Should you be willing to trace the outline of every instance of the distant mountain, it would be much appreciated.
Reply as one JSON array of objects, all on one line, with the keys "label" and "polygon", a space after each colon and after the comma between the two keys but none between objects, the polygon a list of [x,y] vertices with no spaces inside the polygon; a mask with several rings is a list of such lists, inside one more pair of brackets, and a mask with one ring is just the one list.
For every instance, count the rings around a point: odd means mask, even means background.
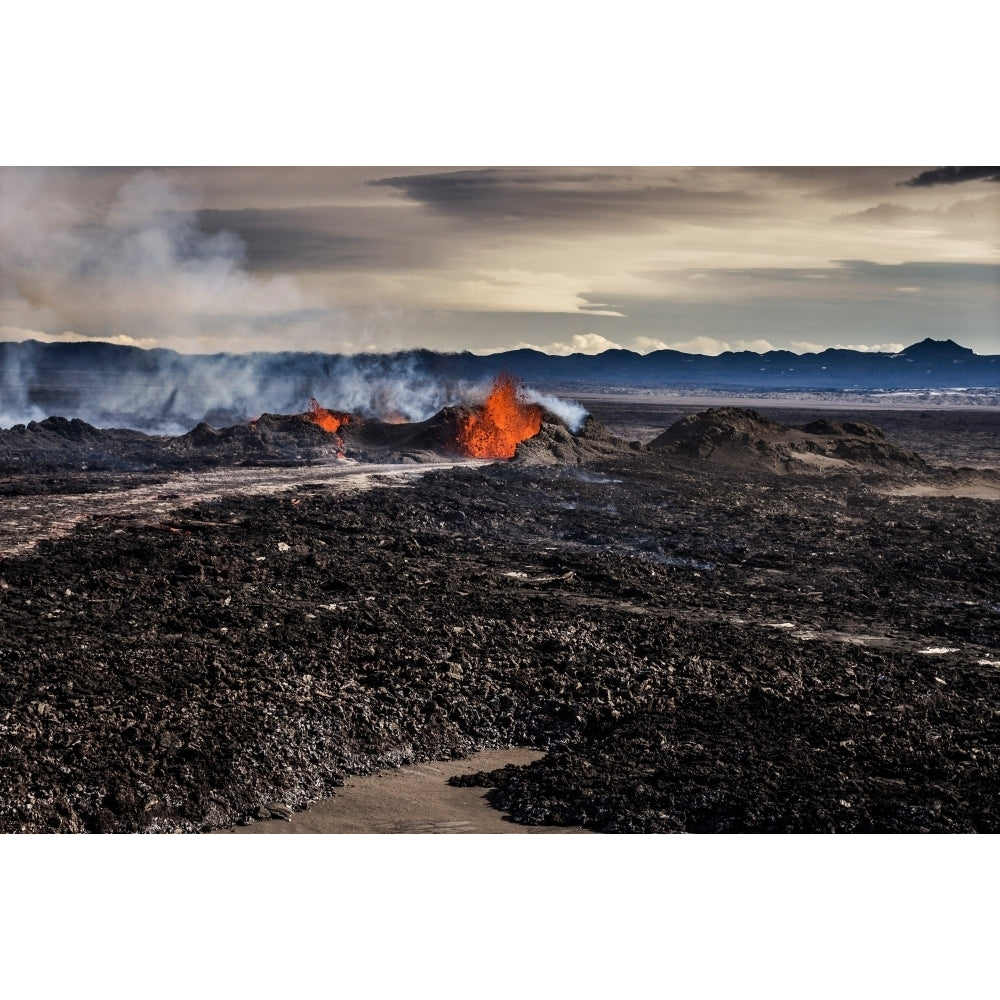
[{"label": "distant mountain", "polygon": [[975,360],[976,356],[971,349],[960,346],[950,339],[943,341],[936,341],[926,337],[924,341],[910,346],[902,352],[902,356],[908,359],[922,363],[935,364],[962,363]]},{"label": "distant mountain", "polygon": [[613,349],[598,355],[553,356],[525,349],[484,356],[423,350],[353,356],[292,352],[246,354],[186,355],[163,349],[146,350],[102,343],[0,343],[0,426],[56,415],[81,418],[93,424],[180,432],[203,420],[221,426],[266,413],[300,412],[312,395],[329,407],[364,414],[422,419],[458,398],[462,385],[487,381],[503,370],[511,372],[539,391],[570,394],[607,388],[644,390],[695,389],[742,392],[781,391],[1000,388],[1000,355],[980,355],[951,341],[924,340],[895,355],[831,349],[815,354],[729,352],[713,357],[663,350],[644,355]]}]

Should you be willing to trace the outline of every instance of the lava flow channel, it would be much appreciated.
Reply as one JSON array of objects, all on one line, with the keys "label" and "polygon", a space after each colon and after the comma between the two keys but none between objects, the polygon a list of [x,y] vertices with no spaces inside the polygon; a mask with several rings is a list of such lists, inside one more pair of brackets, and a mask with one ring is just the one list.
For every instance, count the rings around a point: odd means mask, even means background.
[{"label": "lava flow channel", "polygon": [[519,443],[536,435],[541,428],[543,410],[541,405],[523,400],[523,384],[509,374],[500,374],[495,379],[490,393],[484,403],[460,418],[456,439],[458,450],[465,456],[488,459],[508,459],[513,457]]}]

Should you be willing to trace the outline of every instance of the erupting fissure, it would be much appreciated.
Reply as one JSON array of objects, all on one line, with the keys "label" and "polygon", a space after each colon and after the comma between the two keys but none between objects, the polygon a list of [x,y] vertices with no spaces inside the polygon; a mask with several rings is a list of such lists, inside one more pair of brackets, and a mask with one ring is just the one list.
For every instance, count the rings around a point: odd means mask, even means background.
[{"label": "erupting fissure", "polygon": [[352,418],[349,413],[328,410],[320,405],[316,398],[310,398],[308,404],[308,410],[305,415],[309,420],[329,433],[336,433],[344,425],[351,422]]},{"label": "erupting fissure", "polygon": [[539,404],[527,402],[523,397],[523,383],[511,375],[503,373],[496,377],[489,395],[482,405],[476,407],[460,419],[456,440],[459,451],[466,456],[487,459],[508,459],[513,457],[519,443],[536,435],[541,429],[543,409]]}]

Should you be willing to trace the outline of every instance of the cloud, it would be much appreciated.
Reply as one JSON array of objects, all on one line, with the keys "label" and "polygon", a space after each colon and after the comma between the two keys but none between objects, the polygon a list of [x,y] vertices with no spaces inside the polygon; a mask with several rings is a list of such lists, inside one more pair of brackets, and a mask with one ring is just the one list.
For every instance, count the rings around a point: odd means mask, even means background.
[{"label": "cloud", "polygon": [[763,353],[776,349],[772,343],[765,339],[746,340],[738,339],[730,341],[706,336],[700,336],[681,341],[668,342],[661,339],[647,336],[640,336],[633,339],[633,348],[637,353],[646,354],[661,350],[672,350],[688,353],[716,356],[725,352],[748,351]]},{"label": "cloud", "polygon": [[0,342],[17,342],[32,340],[47,343],[67,343],[100,342],[132,347],[149,348],[155,346],[156,342],[154,338],[136,338],[123,334],[119,334],[103,337],[92,337],[69,331],[58,334],[51,334],[46,332],[13,326],[0,326]]},{"label": "cloud", "polygon": [[335,206],[318,205],[303,207],[226,209],[200,209],[197,214],[198,227],[210,236],[220,232],[238,233],[246,248],[246,262],[249,269],[288,272],[333,270],[354,272],[361,270],[426,267],[445,255],[444,241],[432,242],[395,205]]},{"label": "cloud", "polygon": [[996,255],[1000,184],[896,186],[931,169],[920,165],[872,168],[726,168],[588,167],[467,169],[423,168],[64,168],[46,170],[0,167],[0,326],[150,341],[184,351],[279,349],[382,351],[405,346],[472,349],[524,340],[566,351],[579,331],[591,331],[627,348],[648,351],[703,335],[716,351],[761,339],[769,343],[904,340],[949,334],[984,351],[995,339],[1000,278]]},{"label": "cloud", "polygon": [[732,350],[737,351],[748,351],[758,353],[763,353],[776,350],[775,346],[769,341],[765,339],[756,339],[751,341],[737,340],[733,342]]},{"label": "cloud", "polygon": [[919,293],[923,290],[919,287],[915,286],[901,286],[895,288],[894,291],[901,293]]},{"label": "cloud", "polygon": [[895,202],[881,202],[873,206],[857,212],[846,213],[836,216],[834,221],[856,222],[880,224],[897,224],[903,221],[909,221],[919,214],[913,209]]},{"label": "cloud", "polygon": [[633,349],[640,354],[646,354],[655,351],[667,349],[668,345],[663,340],[646,336],[640,336],[633,339]]},{"label": "cloud", "polygon": [[740,339],[729,341],[706,336],[697,336],[684,341],[676,341],[663,343],[663,348],[679,351],[685,353],[715,356],[727,352],[734,352],[747,351],[762,353],[775,350],[775,346],[766,339],[757,339],[749,341]]},{"label": "cloud", "polygon": [[[905,346],[901,343],[892,343],[868,345],[864,344],[838,344],[833,345],[833,349],[840,350],[849,350],[864,353],[900,353]],[[802,354],[809,353],[820,353],[830,348],[830,346],[806,341],[791,340],[790,349],[796,353]]]},{"label": "cloud", "polygon": [[321,296],[310,295],[288,275],[254,277],[246,269],[246,244],[232,231],[203,232],[196,223],[200,196],[196,188],[179,184],[153,170],[139,170],[119,181],[108,199],[99,203],[63,196],[47,170],[5,170],[0,187],[0,302],[9,325],[24,325],[24,319],[43,320],[45,328],[78,330],[87,338],[112,339],[126,334],[137,342],[166,342],[183,350],[251,349],[330,336],[332,313]]},{"label": "cloud", "polygon": [[887,353],[894,354],[899,353],[904,350],[905,345],[900,342],[870,345],[862,344],[835,344],[833,349],[840,350],[849,350],[864,353]]},{"label": "cloud", "polygon": [[[567,356],[575,353],[593,355],[599,354],[611,349],[622,350],[621,345],[601,335],[594,333],[573,335],[568,341],[551,343],[541,346],[523,342],[514,345],[513,350],[524,349],[536,350],[550,355]],[[499,350],[507,350],[507,347]]]},{"label": "cloud", "polygon": [[940,167],[925,171],[904,181],[897,182],[897,186],[916,187],[926,187],[943,184],[953,184],[976,180],[984,180],[994,182],[1000,181],[1000,167],[978,166],[956,166],[951,167]]},{"label": "cloud", "polygon": [[603,223],[635,229],[655,227],[661,219],[693,218],[703,222],[710,216],[728,217],[749,212],[754,201],[733,173],[716,173],[714,181],[726,178],[720,186],[705,181],[705,176],[693,169],[633,168],[595,169],[591,168],[487,168],[379,178],[368,182],[371,186],[396,188],[407,198],[437,212],[480,222],[491,221],[509,228],[512,223],[551,224],[556,221],[569,228],[589,227]]},{"label": "cloud", "polygon": [[[938,203],[930,204],[924,191],[912,196],[918,200],[918,208],[893,202],[883,202],[861,211],[837,215],[832,221],[852,227],[860,240],[918,240],[927,248],[937,245],[937,253],[931,252],[930,256],[937,256],[944,250],[944,258],[972,260],[981,256],[985,258],[995,256],[997,233],[997,221],[1000,216],[1000,184],[983,194],[971,197],[958,197],[955,189],[935,189],[931,196]],[[968,187],[960,189],[962,194],[970,193]],[[918,255],[907,252],[906,256],[911,259]],[[921,248],[919,255],[927,253]],[[910,250],[918,250],[915,244]]]}]

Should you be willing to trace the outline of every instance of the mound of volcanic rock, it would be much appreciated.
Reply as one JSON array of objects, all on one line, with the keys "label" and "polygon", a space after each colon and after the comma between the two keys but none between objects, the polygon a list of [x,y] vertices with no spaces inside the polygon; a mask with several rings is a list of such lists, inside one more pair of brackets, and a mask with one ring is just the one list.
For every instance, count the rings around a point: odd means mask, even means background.
[{"label": "mound of volcanic rock", "polygon": [[263,415],[253,422],[220,429],[203,422],[186,434],[175,436],[155,436],[132,430],[96,428],[81,420],[57,416],[0,431],[0,472],[85,469],[110,471],[190,468],[232,465],[299,465],[336,458],[343,450],[342,440],[302,415]]},{"label": "mound of volcanic rock", "polygon": [[[99,429],[83,421],[57,416],[0,431],[0,472],[89,470],[124,471],[257,465],[262,466],[298,466],[345,458],[363,462],[401,464],[440,461],[442,457],[470,457],[463,447],[461,434],[475,408],[451,405],[423,422],[390,422],[344,414],[327,426],[313,414],[264,414],[253,421],[219,429],[203,421],[185,435],[157,437],[133,430]],[[591,460],[625,454],[631,448],[589,417],[579,435],[573,435],[562,419],[543,409],[539,434],[517,445],[517,460],[528,465],[585,464]]]},{"label": "mound of volcanic rock", "polygon": [[459,406],[445,407],[426,421],[412,422],[388,422],[376,419],[355,418],[341,429],[345,456],[363,462],[394,463],[439,461],[442,456],[454,456],[460,454],[456,442],[457,427],[467,408]]},{"label": "mound of volcanic rock", "polygon": [[806,474],[846,472],[922,475],[932,470],[920,456],[889,441],[880,429],[870,424],[819,419],[798,427],[780,424],[748,409],[715,408],[681,419],[646,446],[618,438],[592,416],[586,417],[580,430],[574,434],[560,416],[538,405],[538,430],[515,445],[509,441],[495,452],[468,450],[468,427],[483,410],[465,405],[445,407],[425,422],[393,422],[324,410],[316,405],[310,412],[299,414],[264,414],[251,422],[218,429],[203,421],[186,434],[170,437],[120,429],[98,429],[81,420],[57,416],[0,431],[0,473],[52,471],[138,471],[192,469],[225,466],[300,466],[346,459],[369,463],[422,463],[457,457],[508,458],[523,466],[585,466],[608,461],[648,461],[657,458],[694,465],[783,474]]},{"label": "mound of volcanic rock", "polygon": [[870,424],[820,419],[801,426],[783,425],[749,409],[723,407],[714,408],[683,418],[649,443],[649,449],[678,460],[738,468],[743,467],[782,474],[795,473],[824,473],[853,470],[892,473],[926,473],[930,468],[920,456],[889,441],[880,429]]},{"label": "mound of volcanic rock", "polygon": [[573,435],[565,421],[550,411],[544,410],[541,428],[535,436],[519,444],[514,460],[519,464],[534,466],[586,465],[599,460],[633,455],[643,450],[638,442],[629,443],[611,434],[604,425],[592,417],[587,415],[579,432]]},{"label": "mound of volcanic rock", "polygon": [[327,431],[304,415],[264,414],[254,421],[217,430],[203,421],[187,434],[174,438],[161,439],[164,456],[202,463],[225,465],[257,464],[266,465],[296,465],[335,458],[342,450],[342,443],[337,435]]},{"label": "mound of volcanic rock", "polygon": [[80,419],[51,416],[43,420],[15,425],[8,430],[0,429],[0,472],[73,470],[84,468],[111,469],[138,468],[147,465],[151,456],[159,447],[158,441],[141,432],[121,429],[100,430]]}]

